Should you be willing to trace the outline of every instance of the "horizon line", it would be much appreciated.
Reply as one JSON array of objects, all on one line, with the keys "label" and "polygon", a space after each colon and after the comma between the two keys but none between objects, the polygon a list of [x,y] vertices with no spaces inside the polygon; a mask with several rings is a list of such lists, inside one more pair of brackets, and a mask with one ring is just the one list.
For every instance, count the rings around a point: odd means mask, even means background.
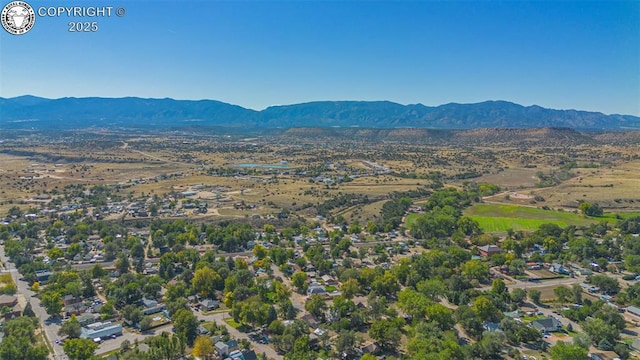
[{"label": "horizon line", "polygon": [[419,105],[427,107],[435,108],[448,105],[474,105],[491,102],[501,102],[521,106],[526,108],[537,107],[544,109],[558,111],[577,111],[582,112],[597,113],[609,116],[627,116],[640,117],[640,114],[636,115],[631,114],[613,113],[606,113],[601,111],[591,110],[583,110],[572,108],[559,109],[542,106],[537,104],[525,105],[515,102],[503,99],[495,100],[485,100],[477,102],[462,103],[454,101],[437,105],[426,105],[420,102],[416,103],[403,103],[390,100],[314,100],[295,103],[283,104],[273,104],[261,109],[257,109],[234,103],[209,98],[191,99],[182,99],[170,97],[147,97],[130,95],[130,96],[111,97],[107,96],[83,96],[47,97],[29,94],[25,94],[11,97],[0,96],[0,99],[8,100],[25,97],[31,97],[49,100],[76,99],[125,99],[129,98],[147,100],[162,100],[185,101],[191,101],[195,102],[202,101],[213,101],[223,103],[229,105],[241,107],[245,109],[254,111],[261,112],[269,108],[291,106],[317,103],[328,102],[348,102],[377,103],[386,102],[404,106],[415,106]]}]

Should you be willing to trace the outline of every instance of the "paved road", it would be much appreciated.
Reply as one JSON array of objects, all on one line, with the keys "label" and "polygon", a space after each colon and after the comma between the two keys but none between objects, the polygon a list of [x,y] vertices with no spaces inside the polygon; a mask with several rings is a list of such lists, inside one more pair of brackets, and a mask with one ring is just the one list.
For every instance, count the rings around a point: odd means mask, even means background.
[{"label": "paved road", "polygon": [[306,296],[302,295],[298,293],[288,277],[274,264],[272,264],[271,268],[275,277],[280,277],[285,285],[291,290],[291,294],[290,298],[293,306],[297,311],[297,317],[301,318],[306,312],[305,308]]},{"label": "paved road", "polygon": [[223,320],[231,316],[228,313],[224,312],[206,315],[205,315],[198,311],[193,312],[199,320],[210,321],[215,321],[219,325],[224,325],[227,329],[229,333],[232,338],[241,339],[246,339],[250,341],[256,354],[259,355],[265,353],[269,359],[273,359],[280,360],[284,359],[284,357],[276,353],[275,349],[271,346],[266,344],[262,344],[254,342],[249,339],[248,334],[241,332],[228,324]]},{"label": "paved road", "polygon": [[49,321],[49,316],[44,308],[42,307],[39,299],[33,296],[36,294],[30,290],[27,282],[20,280],[20,276],[13,263],[10,263],[4,252],[4,246],[0,246],[0,259],[4,265],[4,269],[3,272],[10,272],[17,286],[17,293],[23,294],[27,301],[31,303],[34,312],[41,324],[46,339],[53,348],[53,352],[50,356],[51,359],[60,360],[66,360],[68,359],[60,345],[54,343],[60,326],[58,322],[53,322]]}]

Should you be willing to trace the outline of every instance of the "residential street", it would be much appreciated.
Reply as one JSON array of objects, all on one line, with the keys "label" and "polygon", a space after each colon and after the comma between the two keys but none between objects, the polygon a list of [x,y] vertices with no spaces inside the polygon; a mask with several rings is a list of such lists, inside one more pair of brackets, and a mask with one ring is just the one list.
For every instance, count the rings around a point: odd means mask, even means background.
[{"label": "residential street", "polygon": [[305,311],[305,302],[304,295],[299,294],[296,290],[291,281],[290,278],[285,275],[279,268],[279,267],[274,264],[272,264],[271,268],[275,277],[281,278],[283,283],[291,290],[291,301],[293,306],[297,311],[297,317],[299,318],[303,316]]},{"label": "residential street", "polygon": [[277,354],[273,347],[271,345],[263,344],[258,343],[250,340],[247,334],[239,331],[228,324],[223,320],[231,316],[226,312],[221,312],[213,314],[207,315],[202,314],[200,311],[194,311],[195,314],[199,320],[210,321],[215,321],[219,325],[224,325],[228,330],[231,337],[237,339],[246,339],[250,341],[255,352],[258,355],[265,353],[269,359],[275,359],[279,360],[283,359],[283,356]]},{"label": "residential street", "polygon": [[60,320],[49,321],[49,316],[41,305],[39,299],[33,296],[36,294],[30,290],[27,282],[20,280],[20,276],[13,264],[9,262],[4,252],[4,246],[0,246],[0,259],[3,265],[3,268],[2,272],[10,272],[17,286],[17,293],[23,294],[27,301],[31,303],[34,312],[41,324],[46,339],[53,348],[54,352],[50,357],[51,359],[60,360],[67,360],[68,358],[64,353],[62,347],[54,342],[57,338],[57,334],[60,326]]}]

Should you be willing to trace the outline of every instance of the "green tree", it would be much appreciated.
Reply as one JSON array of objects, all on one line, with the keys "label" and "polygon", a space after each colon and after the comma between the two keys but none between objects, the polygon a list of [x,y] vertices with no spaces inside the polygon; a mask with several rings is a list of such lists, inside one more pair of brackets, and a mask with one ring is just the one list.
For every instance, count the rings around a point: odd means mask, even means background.
[{"label": "green tree", "polygon": [[145,331],[151,328],[153,321],[151,316],[144,316],[143,318],[139,320],[138,325],[140,328],[140,330]]},{"label": "green tree", "polygon": [[299,272],[301,271],[294,273],[291,277],[292,284],[297,288],[298,292],[304,292],[304,291],[306,287],[306,282],[308,277],[306,273],[304,272]]},{"label": "green tree", "polygon": [[572,291],[566,286],[562,285],[562,286],[555,287],[553,291],[558,301],[562,304],[566,303],[568,299],[572,296]]},{"label": "green tree", "polygon": [[474,300],[473,305],[473,309],[480,319],[488,321],[496,321],[500,320],[501,313],[492,300],[485,296],[479,296]]},{"label": "green tree", "polygon": [[582,332],[573,337],[572,344],[588,350],[591,345],[592,341],[589,335],[583,332]]},{"label": "green tree", "polygon": [[502,279],[494,279],[492,283],[492,291],[490,291],[494,294],[499,295],[506,293],[508,291],[506,285]]},{"label": "green tree", "polygon": [[268,252],[268,250],[263,246],[258,244],[254,246],[253,251],[254,256],[258,258],[259,259],[263,259],[267,256]]},{"label": "green tree", "polygon": [[550,354],[553,360],[567,360],[586,359],[588,354],[588,350],[579,346],[567,344],[559,340],[555,345],[550,348]]},{"label": "green tree", "polygon": [[62,249],[55,247],[49,250],[48,249],[48,254],[49,258],[53,260],[64,257],[64,253]]},{"label": "green tree", "polygon": [[189,310],[185,309],[178,309],[172,318],[177,335],[186,340],[187,344],[191,346],[193,343],[196,337],[199,324],[197,317]]},{"label": "green tree", "polygon": [[13,217],[17,217],[17,218],[21,217],[23,213],[22,213],[21,209],[17,206],[14,206],[10,208],[7,214],[8,216]]},{"label": "green tree", "polygon": [[121,316],[131,324],[137,324],[141,321],[144,316],[144,314],[142,310],[137,306],[132,304],[129,304],[124,307],[121,311]]},{"label": "green tree", "polygon": [[128,273],[130,268],[130,264],[128,256],[124,253],[121,253],[121,254],[116,261],[115,265],[117,270],[122,274]]},{"label": "green tree", "polygon": [[525,290],[520,288],[516,288],[511,291],[510,295],[511,301],[515,303],[520,305],[521,304],[525,301],[527,294]]},{"label": "green tree", "polygon": [[272,282],[271,290],[276,296],[277,301],[280,302],[285,301],[285,300],[290,298],[291,292],[283,282],[276,280]]},{"label": "green tree", "polygon": [[423,319],[426,315],[426,311],[427,307],[430,303],[429,299],[425,295],[410,288],[406,288],[399,292],[397,305],[404,313],[409,315],[416,319]]},{"label": "green tree", "polygon": [[197,293],[206,298],[213,298],[215,295],[216,285],[221,288],[222,280],[220,275],[212,269],[208,267],[203,267],[195,271],[194,275],[191,282],[194,289]]},{"label": "green tree", "polygon": [[371,286],[374,291],[378,294],[384,296],[389,296],[394,294],[398,292],[401,286],[398,284],[396,276],[390,271],[386,271],[382,276],[377,276],[374,280]]},{"label": "green tree", "polygon": [[116,312],[114,304],[114,300],[110,299],[100,308],[100,314],[101,314],[107,317],[111,317],[115,316]]},{"label": "green tree", "polygon": [[592,316],[601,319],[607,324],[615,326],[619,331],[624,331],[626,324],[624,317],[613,307],[609,306],[601,306],[603,307]]},{"label": "green tree", "polygon": [[41,295],[41,303],[43,307],[45,307],[47,314],[54,316],[59,314],[63,307],[62,299],[61,298],[60,293],[56,292],[48,292]]},{"label": "green tree", "polygon": [[268,326],[274,321],[278,319],[277,311],[273,305],[271,305],[270,307],[269,305],[266,321],[266,325]]},{"label": "green tree", "polygon": [[354,352],[357,342],[357,338],[355,332],[351,331],[342,330],[335,339],[334,343],[336,350],[339,354],[346,353],[344,354],[350,355]]},{"label": "green tree", "polygon": [[475,312],[472,308],[465,304],[459,306],[454,312],[454,318],[456,322],[460,323],[465,330],[472,336],[478,336],[482,333],[483,329],[482,325],[482,321]]},{"label": "green tree", "polygon": [[69,339],[64,342],[63,347],[64,352],[68,356],[70,360],[87,360],[93,357],[94,353],[98,346],[95,342],[89,339]]},{"label": "green tree", "polygon": [[427,279],[419,282],[416,286],[417,290],[421,293],[428,297],[431,301],[438,301],[440,297],[446,295],[448,290],[443,282],[439,279]]},{"label": "green tree", "polygon": [[581,284],[573,284],[571,288],[571,290],[573,297],[573,301],[576,303],[581,304],[582,302],[583,289],[582,288],[580,285]]},{"label": "green tree", "polygon": [[519,275],[524,273],[525,268],[526,264],[524,260],[522,259],[513,259],[509,264],[509,271],[510,271],[512,275]]},{"label": "green tree", "polygon": [[625,265],[625,266],[628,271],[636,273],[640,273],[640,255],[633,254],[629,254],[624,257]]},{"label": "green tree", "polygon": [[618,280],[603,274],[596,274],[588,278],[591,284],[599,288],[603,291],[611,294],[615,294],[619,292],[620,286]]},{"label": "green tree", "polygon": [[541,293],[539,290],[535,289],[532,289],[528,291],[529,297],[532,301],[534,304],[539,305],[541,300]]},{"label": "green tree", "polygon": [[505,346],[506,339],[506,335],[502,332],[498,331],[494,331],[490,332],[484,332],[480,341],[477,342],[474,347],[474,351],[480,359],[497,359],[502,358],[501,354]]},{"label": "green tree", "polygon": [[108,274],[106,270],[101,266],[99,264],[95,264],[91,269],[91,275],[92,279],[98,279]]},{"label": "green tree", "polygon": [[453,319],[453,313],[450,309],[439,303],[434,304],[426,307],[426,315],[429,320],[437,323],[441,330],[446,331],[452,329],[456,322]]},{"label": "green tree", "polygon": [[623,359],[627,359],[630,358],[630,351],[626,344],[622,343],[618,343],[613,346],[613,351]]},{"label": "green tree", "polygon": [[352,299],[356,294],[360,292],[360,288],[359,284],[357,280],[353,278],[351,278],[342,283],[341,288],[341,292],[344,297],[348,299]]},{"label": "green tree", "polygon": [[311,314],[317,318],[322,317],[324,312],[327,308],[326,304],[324,300],[320,295],[314,294],[305,302],[305,309]]},{"label": "green tree", "polygon": [[465,263],[461,266],[462,275],[466,277],[471,280],[475,279],[481,282],[486,282],[489,277],[489,269],[487,265],[478,260],[470,260]]},{"label": "green tree", "polygon": [[2,331],[4,335],[3,341],[0,344],[0,359],[5,360],[22,360],[26,359],[33,360],[43,360],[47,359],[48,351],[45,345],[36,345],[35,329],[38,325],[37,319],[29,317],[19,317],[5,322]]},{"label": "green tree", "polygon": [[600,344],[604,340],[613,345],[619,337],[620,332],[615,324],[610,324],[599,318],[588,318],[582,325],[584,332],[588,334],[592,340],[594,344]]},{"label": "green tree", "polygon": [[233,304],[232,313],[234,320],[247,324],[254,325],[261,325],[266,323],[269,312],[269,305],[263,302],[262,301],[259,296],[252,296],[242,301],[238,301]]},{"label": "green tree", "polygon": [[379,228],[377,224],[371,221],[370,220],[367,224],[366,229],[367,227],[367,232],[372,235],[377,233],[378,231],[379,233]]},{"label": "green tree", "polygon": [[579,205],[578,209],[585,215],[590,216],[602,216],[603,214],[603,210],[596,204],[592,204],[587,202],[583,202]]},{"label": "green tree", "polygon": [[81,333],[81,326],[75,315],[72,315],[71,318],[63,323],[58,332],[59,336],[65,336],[65,335],[69,338],[78,338]]},{"label": "green tree", "polygon": [[357,221],[356,221],[349,226],[348,231],[349,234],[358,234],[362,232],[362,228],[358,223]]},{"label": "green tree", "polygon": [[369,332],[370,337],[379,343],[380,343],[383,348],[393,351],[399,346],[402,334],[400,330],[404,322],[401,318],[395,318],[393,319],[387,319],[377,320],[372,323]]},{"label": "green tree", "polygon": [[76,297],[80,296],[82,293],[82,283],[79,281],[70,281],[72,282],[67,282],[64,286],[64,291],[66,294],[70,294]]}]

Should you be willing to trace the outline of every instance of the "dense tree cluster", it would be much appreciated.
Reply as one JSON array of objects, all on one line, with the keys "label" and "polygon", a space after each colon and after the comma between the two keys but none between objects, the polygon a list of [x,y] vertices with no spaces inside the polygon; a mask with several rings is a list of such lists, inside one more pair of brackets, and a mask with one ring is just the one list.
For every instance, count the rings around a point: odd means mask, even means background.
[{"label": "dense tree cluster", "polygon": [[581,212],[585,215],[590,216],[602,216],[603,214],[603,209],[599,206],[596,204],[592,204],[588,202],[582,202],[578,207]]},{"label": "dense tree cluster", "polygon": [[40,360],[46,360],[48,355],[48,350],[46,344],[38,344],[35,334],[35,331],[38,326],[38,320],[34,317],[20,317],[6,322],[5,322],[2,328],[4,335],[2,342],[0,342],[0,359],[5,360],[21,360],[25,359]]}]

